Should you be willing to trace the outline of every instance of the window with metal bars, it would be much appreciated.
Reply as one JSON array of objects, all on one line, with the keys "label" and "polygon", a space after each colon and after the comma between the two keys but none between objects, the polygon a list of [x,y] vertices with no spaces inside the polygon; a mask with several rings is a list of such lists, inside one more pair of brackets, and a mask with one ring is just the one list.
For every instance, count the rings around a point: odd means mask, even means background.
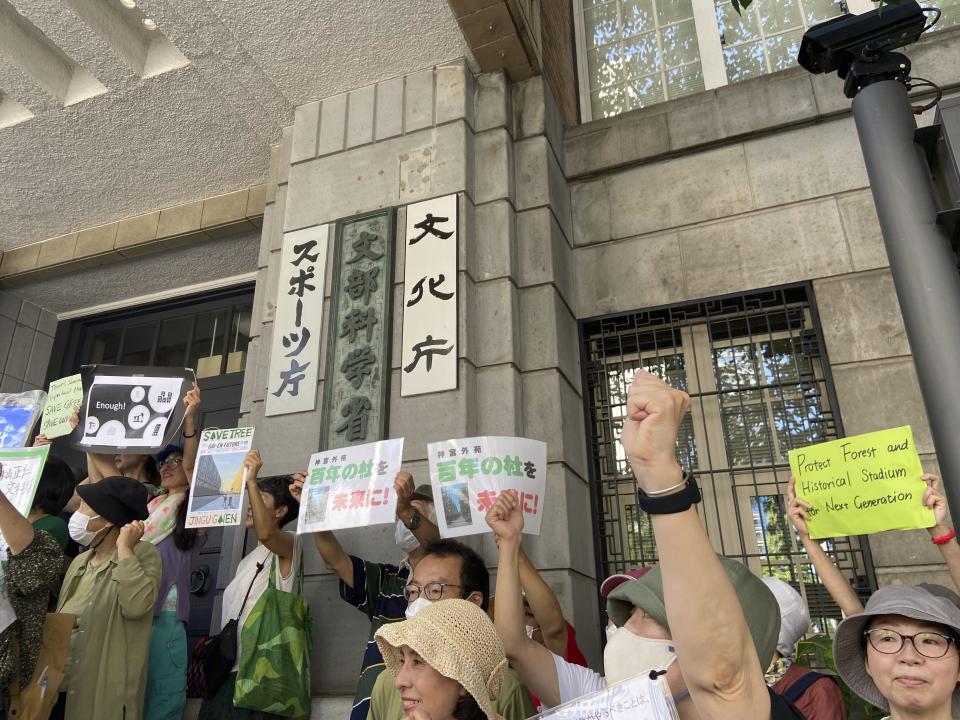
[{"label": "window with metal bars", "polygon": [[[839,608],[831,601],[784,514],[790,449],[842,436],[811,287],[804,284],[580,321],[586,409],[589,423],[598,564],[601,577],[656,562],[657,552],[648,517],[636,506],[634,481],[620,441],[628,389],[636,370],[641,367],[691,394],[691,409],[680,429],[677,446],[678,462],[697,473],[704,500],[698,508],[716,551],[744,562],[758,575],[777,576],[793,585],[807,600],[816,631],[831,632],[840,618]],[[867,592],[876,585],[865,538],[835,538],[822,546],[859,591]]]}]

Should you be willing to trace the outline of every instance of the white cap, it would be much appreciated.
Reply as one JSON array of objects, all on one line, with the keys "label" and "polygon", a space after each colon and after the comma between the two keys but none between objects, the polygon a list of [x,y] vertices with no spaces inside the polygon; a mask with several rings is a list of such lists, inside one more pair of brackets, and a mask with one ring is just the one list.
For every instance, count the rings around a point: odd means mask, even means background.
[{"label": "white cap", "polygon": [[781,618],[781,625],[777,645],[777,652],[785,658],[792,659],[795,654],[796,643],[809,630],[810,620],[809,611],[801,596],[792,586],[778,578],[770,577],[763,577],[762,581],[774,595],[780,608]]}]

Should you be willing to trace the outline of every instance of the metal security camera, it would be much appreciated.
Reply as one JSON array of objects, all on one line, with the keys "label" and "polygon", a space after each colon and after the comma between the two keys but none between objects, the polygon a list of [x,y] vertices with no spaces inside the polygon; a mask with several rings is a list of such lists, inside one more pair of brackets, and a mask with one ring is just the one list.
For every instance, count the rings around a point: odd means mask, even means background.
[{"label": "metal security camera", "polygon": [[916,41],[926,28],[927,19],[924,11],[915,0],[908,0],[896,5],[888,6],[858,15],[844,15],[812,27],[804,34],[797,58],[799,65],[813,74],[826,73],[836,70],[841,78],[845,78],[852,63],[857,60],[873,58]]}]

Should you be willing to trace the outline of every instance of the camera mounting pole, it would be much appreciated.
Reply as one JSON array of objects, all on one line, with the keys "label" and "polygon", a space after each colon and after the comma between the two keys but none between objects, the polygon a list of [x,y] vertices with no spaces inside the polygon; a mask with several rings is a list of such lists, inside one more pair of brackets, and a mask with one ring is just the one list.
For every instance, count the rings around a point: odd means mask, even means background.
[{"label": "camera mounting pole", "polygon": [[[938,208],[924,150],[915,140],[917,129],[914,110],[908,97],[907,77],[911,63],[901,53],[887,52],[872,58],[854,60],[845,81],[853,90],[853,113],[895,286],[933,438],[945,493],[955,518],[960,519],[960,442],[956,436],[960,428],[960,320],[960,275],[947,228],[937,222]],[[898,408],[889,407],[889,416],[877,425],[896,424]]]}]

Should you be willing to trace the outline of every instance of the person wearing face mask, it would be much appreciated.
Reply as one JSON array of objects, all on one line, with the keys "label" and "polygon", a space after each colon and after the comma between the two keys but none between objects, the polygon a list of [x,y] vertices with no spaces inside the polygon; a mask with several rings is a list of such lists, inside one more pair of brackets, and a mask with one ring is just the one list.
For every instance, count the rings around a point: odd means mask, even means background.
[{"label": "person wearing face mask", "polygon": [[495,707],[495,699],[499,694],[508,664],[495,629],[489,619],[475,604],[464,600],[452,599],[426,608],[413,619],[384,626],[377,632],[376,640],[384,658],[387,670],[381,677],[389,676],[402,699],[404,717],[410,720],[504,720]]},{"label": "person wearing face mask", "polygon": [[[403,591],[408,604],[405,613],[406,620],[412,620],[432,606],[454,600],[465,600],[477,605],[482,611],[489,611],[490,579],[484,561],[476,552],[464,544],[452,539],[443,539],[429,545],[413,572],[413,576]],[[495,711],[507,720],[523,720],[537,713],[529,693],[512,670],[507,669],[503,676],[503,681],[494,701]],[[398,688],[389,674],[381,673],[377,678],[372,691],[368,720],[400,720],[408,715],[402,689]]]},{"label": "person wearing face mask", "polygon": [[142,483],[128,477],[112,476],[94,484],[78,486],[82,506],[71,516],[68,525],[71,537],[81,545],[90,547],[72,562],[64,579],[57,611],[77,615],[65,669],[60,699],[52,717],[70,720],[139,720],[142,716],[147,659],[154,606],[161,572],[161,560],[156,548],[148,542],[141,542],[147,517],[148,494]]},{"label": "person wearing face mask", "polygon": [[[350,718],[354,720],[366,720],[370,703],[370,695],[378,676],[384,670],[383,659],[374,638],[375,633],[383,624],[403,620],[407,606],[403,593],[413,570],[424,554],[423,548],[430,543],[440,539],[433,502],[432,488],[428,483],[415,487],[413,476],[402,470],[395,478],[396,510],[395,542],[404,556],[400,565],[372,562],[346,554],[333,532],[314,532],[315,544],[327,568],[338,576],[340,595],[343,600],[367,615],[370,622],[369,632]],[[294,475],[291,493],[299,500],[306,474],[305,470]]]},{"label": "person wearing face mask", "polygon": [[831,677],[814,671],[795,662],[796,644],[807,633],[810,623],[809,611],[800,594],[790,585],[779,578],[766,577],[762,580],[774,595],[780,608],[781,626],[773,662],[766,672],[767,683],[774,691],[794,704],[807,720],[847,720],[843,698],[838,685]]}]

